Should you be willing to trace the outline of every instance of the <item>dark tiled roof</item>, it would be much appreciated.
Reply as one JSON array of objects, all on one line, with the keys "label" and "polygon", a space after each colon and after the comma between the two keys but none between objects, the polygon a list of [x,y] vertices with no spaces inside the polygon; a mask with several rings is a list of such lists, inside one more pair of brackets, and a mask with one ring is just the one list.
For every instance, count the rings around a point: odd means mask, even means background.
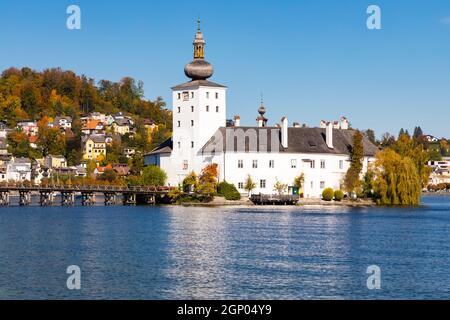
[{"label": "dark tiled roof", "polygon": [[105,136],[103,135],[89,135],[91,136],[86,136],[82,137],[82,142],[84,143],[89,139],[90,139],[95,143],[105,143]]},{"label": "dark tiled roof", "polygon": [[156,148],[146,155],[162,154],[165,153],[171,153],[173,149],[173,141],[171,137],[161,144]]},{"label": "dark tiled roof", "polygon": [[[244,146],[238,142],[237,138],[235,138],[234,146],[227,147],[227,136],[232,136],[239,130],[248,136],[250,132],[254,131],[257,141],[256,149],[250,151],[265,151],[272,152],[272,138],[279,139],[273,145],[280,148],[274,152],[295,153],[301,153],[350,154],[351,148],[353,141],[354,130],[349,130],[333,129],[333,149],[327,147],[326,140],[326,129],[318,128],[298,128],[290,127],[288,130],[288,147],[284,149],[281,145],[281,133],[280,128],[272,127],[231,127],[225,128],[223,127],[218,129],[214,137],[211,138],[202,149],[202,152],[208,153],[216,148],[215,136],[224,137],[223,150],[232,151],[244,151]],[[374,156],[379,149],[364,136],[363,142],[364,156]],[[245,140],[245,151],[249,152],[249,142],[247,137]],[[264,136],[265,142],[259,137]]]},{"label": "dark tiled roof", "polygon": [[214,87],[225,88],[227,87],[222,85],[206,80],[196,80],[172,87],[172,90],[177,90],[194,89],[202,86],[207,87]]}]

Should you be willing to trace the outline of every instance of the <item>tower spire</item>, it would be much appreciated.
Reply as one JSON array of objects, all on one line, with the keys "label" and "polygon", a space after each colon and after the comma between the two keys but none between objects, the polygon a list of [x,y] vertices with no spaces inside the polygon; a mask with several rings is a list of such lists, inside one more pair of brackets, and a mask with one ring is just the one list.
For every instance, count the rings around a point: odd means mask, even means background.
[{"label": "tower spire", "polygon": [[201,31],[201,22],[200,18],[198,18],[197,23],[197,31],[193,45],[194,45],[194,59],[204,59],[205,55],[204,49],[206,44],[204,40],[203,35]]}]

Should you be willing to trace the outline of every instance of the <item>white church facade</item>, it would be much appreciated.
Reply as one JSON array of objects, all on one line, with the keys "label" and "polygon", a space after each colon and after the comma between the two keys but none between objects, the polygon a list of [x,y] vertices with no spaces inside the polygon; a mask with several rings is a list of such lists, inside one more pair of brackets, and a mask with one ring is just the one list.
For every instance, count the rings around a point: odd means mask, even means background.
[{"label": "white church facade", "polygon": [[[193,171],[199,174],[204,167],[212,163],[217,163],[219,172],[219,181],[226,181],[235,185],[241,193],[245,193],[244,186],[246,180],[249,175],[257,186],[253,193],[274,194],[274,186],[278,181],[289,186],[288,192],[293,192],[294,178],[303,174],[304,178],[303,188],[300,192],[307,198],[320,198],[325,188],[340,189],[344,177],[350,165],[350,151],[355,131],[350,129],[348,120],[344,117],[338,122],[321,122],[320,127],[312,128],[295,123],[291,127],[285,117],[276,126],[268,126],[268,121],[265,117],[266,110],[262,103],[258,111],[259,115],[254,126],[241,126],[240,117],[236,115],[233,123],[227,123],[226,104],[227,87],[207,80],[213,75],[213,66],[204,59],[205,43],[202,32],[198,29],[194,42],[194,60],[185,66],[185,74],[192,81],[173,87],[173,136],[144,157],[145,165],[158,165],[167,173],[169,186],[180,186],[185,177]],[[368,139],[364,138],[364,172],[379,150]]]}]

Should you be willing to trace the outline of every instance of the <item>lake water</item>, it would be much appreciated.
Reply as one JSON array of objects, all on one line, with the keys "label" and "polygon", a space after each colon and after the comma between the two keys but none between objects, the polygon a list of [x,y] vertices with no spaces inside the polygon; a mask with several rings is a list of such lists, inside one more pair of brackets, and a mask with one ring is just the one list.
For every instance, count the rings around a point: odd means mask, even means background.
[{"label": "lake water", "polygon": [[[205,299],[373,299],[450,299],[450,197],[425,197],[421,208],[377,208],[291,207],[190,208],[178,207],[73,207],[69,208],[11,207],[0,208],[0,299]],[[66,268],[70,265],[78,265],[81,270],[81,291],[68,291]],[[368,290],[366,283],[369,276],[366,272],[369,265],[378,265],[381,270],[381,290]]]}]

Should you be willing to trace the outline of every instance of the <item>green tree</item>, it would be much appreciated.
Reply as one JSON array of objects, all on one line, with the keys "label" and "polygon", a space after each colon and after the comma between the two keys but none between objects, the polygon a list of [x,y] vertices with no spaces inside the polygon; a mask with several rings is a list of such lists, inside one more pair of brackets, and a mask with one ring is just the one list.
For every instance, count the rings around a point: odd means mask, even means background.
[{"label": "green tree", "polygon": [[244,184],[244,190],[248,192],[249,196],[256,187],[257,186],[255,182],[253,181],[251,176],[249,175],[248,175]]},{"label": "green tree", "polygon": [[407,156],[403,156],[390,148],[378,153],[376,158],[374,187],[378,204],[383,205],[418,205],[420,202],[422,183],[420,175],[418,173],[417,168],[413,160]]},{"label": "green tree", "polygon": [[147,186],[164,186],[166,183],[167,178],[167,174],[160,167],[151,165],[144,168],[141,179],[142,185]]},{"label": "green tree", "polygon": [[187,176],[186,176],[182,184],[184,193],[185,192],[191,192],[196,190],[198,186],[198,182],[199,183],[197,174],[193,171]]},{"label": "green tree", "polygon": [[363,136],[360,131],[355,131],[353,138],[353,143],[352,148],[350,154],[350,159],[351,163],[349,168],[344,179],[344,184],[347,192],[353,192],[357,191],[360,187],[360,176],[362,171],[363,165],[364,152],[363,147]]},{"label": "green tree", "polygon": [[275,191],[280,195],[281,195],[285,194],[288,188],[288,185],[281,182],[277,179],[275,184],[274,185],[274,191]]}]

